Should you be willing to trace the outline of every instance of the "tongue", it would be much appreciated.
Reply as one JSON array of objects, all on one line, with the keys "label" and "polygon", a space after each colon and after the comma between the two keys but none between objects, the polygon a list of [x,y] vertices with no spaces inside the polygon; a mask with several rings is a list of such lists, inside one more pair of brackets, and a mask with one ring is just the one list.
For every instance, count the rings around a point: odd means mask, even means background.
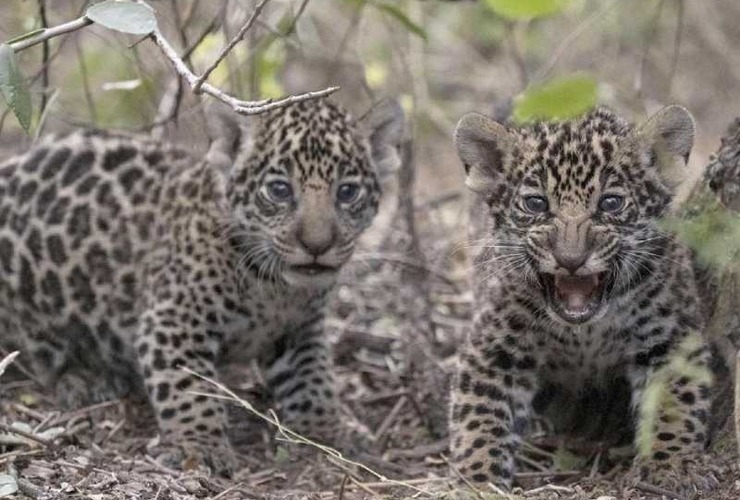
[{"label": "tongue", "polygon": [[598,285],[598,279],[597,275],[592,275],[588,276],[555,276],[555,286],[559,297],[567,308],[571,310],[584,310],[591,300],[592,296]]}]

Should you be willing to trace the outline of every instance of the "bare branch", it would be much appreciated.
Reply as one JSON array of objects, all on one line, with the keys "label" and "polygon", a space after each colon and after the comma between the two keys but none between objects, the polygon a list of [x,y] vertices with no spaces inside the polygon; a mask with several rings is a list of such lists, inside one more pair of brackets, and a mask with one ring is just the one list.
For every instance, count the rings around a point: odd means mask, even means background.
[{"label": "bare branch", "polygon": [[284,33],[275,28],[267,23],[257,19],[256,24],[258,25],[267,31],[274,36],[279,38],[286,43],[296,48],[300,48],[300,44],[293,40],[288,36]]},{"label": "bare branch", "polygon": [[93,125],[97,125],[97,113],[89,81],[89,76],[83,50],[81,44],[79,43],[79,39],[74,39],[80,75],[82,83],[82,87],[90,116]]},{"label": "bare branch", "polygon": [[210,22],[206,27],[199,35],[183,53],[182,58],[183,60],[187,61],[195,50],[196,50],[209,34],[215,31],[218,25],[219,18],[223,15],[220,11],[217,15],[212,18]]},{"label": "bare branch", "polygon": [[92,23],[87,17],[83,16],[75,20],[50,28],[46,29],[35,35],[25,39],[16,42],[12,42],[9,44],[15,52],[19,52],[50,39],[70,32],[76,31]]},{"label": "bare branch", "polygon": [[227,45],[213,62],[195,82],[192,86],[192,91],[197,94],[201,92],[201,88],[209,76],[223,60],[238,42],[242,40],[245,34],[251,27],[269,0],[261,0],[259,4],[256,6],[252,14],[241,28],[237,34]]},{"label": "bare branch", "polygon": [[[248,115],[254,115],[299,102],[327,96],[338,90],[340,87],[329,87],[319,91],[310,92],[294,96],[290,96],[277,100],[268,99],[256,101],[246,101],[238,99],[203,81],[201,91],[218,99],[228,105],[239,114]],[[193,90],[199,79],[187,66],[159,30],[155,30],[151,36],[154,41],[166,57],[172,64],[175,70],[189,85]]]},{"label": "bare branch", "polygon": [[[295,103],[327,96],[337,91],[340,87],[328,87],[322,90],[292,96],[288,96],[278,100],[268,99],[253,101],[246,101],[238,99],[205,82],[208,76],[218,65],[254,22],[264,6],[270,0],[261,0],[252,15],[242,28],[239,33],[225,48],[216,60],[203,75],[199,77],[194,74],[159,30],[155,29],[149,37],[153,40],[173,66],[177,74],[186,81],[192,90],[197,93],[202,92],[217,98],[228,105],[239,114],[248,115],[258,114]],[[75,31],[94,23],[84,15],[77,19],[54,27],[45,29],[36,34],[9,44],[16,52],[21,51],[61,35]],[[2,123],[3,116],[0,120],[0,128]]]},{"label": "bare branch", "polygon": [[285,30],[284,35],[286,37],[291,35],[295,29],[296,26],[299,19],[302,15],[309,1],[310,0],[303,0],[299,7],[297,12],[293,18],[289,27]]},{"label": "bare branch", "polygon": [[[46,93],[49,86],[49,77],[48,64],[50,52],[48,40],[43,41],[42,60],[42,85],[43,91],[41,94],[41,100],[39,108],[39,117],[43,116],[47,103],[47,97]],[[46,11],[46,0],[38,0],[39,16],[41,23],[43,29],[48,29],[48,21]]]}]

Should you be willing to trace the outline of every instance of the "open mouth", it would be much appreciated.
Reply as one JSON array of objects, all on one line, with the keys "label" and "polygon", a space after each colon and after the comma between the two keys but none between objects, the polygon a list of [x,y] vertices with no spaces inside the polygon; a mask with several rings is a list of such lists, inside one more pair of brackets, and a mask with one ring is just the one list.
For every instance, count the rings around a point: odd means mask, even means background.
[{"label": "open mouth", "polygon": [[295,272],[309,276],[315,276],[330,273],[334,273],[337,271],[337,267],[325,265],[318,263],[311,263],[309,264],[293,265],[289,268]]},{"label": "open mouth", "polygon": [[600,309],[603,304],[605,292],[608,287],[606,272],[587,275],[571,276],[543,274],[541,278],[545,287],[547,298],[554,312],[564,320],[570,323],[580,324],[587,321]]}]

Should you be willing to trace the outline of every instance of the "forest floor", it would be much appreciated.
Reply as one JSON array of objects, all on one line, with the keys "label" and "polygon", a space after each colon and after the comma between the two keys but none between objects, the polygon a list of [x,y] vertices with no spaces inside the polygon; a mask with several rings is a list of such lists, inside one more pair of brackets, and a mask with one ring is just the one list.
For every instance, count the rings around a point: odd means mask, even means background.
[{"label": "forest floor", "polygon": [[[423,258],[412,252],[404,231],[390,232],[383,246],[360,251],[338,287],[328,327],[332,335],[346,412],[364,423],[373,438],[375,451],[348,460],[276,437],[276,429],[236,403],[232,403],[232,440],[240,452],[243,467],[228,481],[197,471],[179,472],[160,465],[148,452],[157,444],[154,421],[146,407],[117,400],[68,412],[61,412],[31,378],[6,376],[0,380],[0,424],[26,430],[26,437],[0,432],[0,498],[14,483],[20,489],[15,498],[49,499],[53,498],[179,500],[202,498],[278,500],[305,498],[320,500],[391,498],[574,500],[631,500],[672,497],[646,484],[620,488],[627,467],[617,459],[621,451],[597,446],[570,446],[568,452],[543,433],[529,439],[519,460],[518,489],[506,497],[490,491],[470,492],[457,487],[446,458],[447,444],[444,433],[446,379],[454,365],[455,351],[467,329],[471,306],[468,278],[470,266],[465,251],[457,242],[465,240],[460,220],[465,220],[462,201],[453,197],[416,207]],[[734,445],[728,445],[728,452],[714,452],[709,461],[719,472],[719,488],[699,498],[727,500],[740,498],[740,477]],[[228,384],[239,396],[261,410],[269,409],[269,400],[255,368],[245,367],[229,376]],[[409,364],[410,351],[424,359]],[[415,349],[426,342],[428,349]]]}]

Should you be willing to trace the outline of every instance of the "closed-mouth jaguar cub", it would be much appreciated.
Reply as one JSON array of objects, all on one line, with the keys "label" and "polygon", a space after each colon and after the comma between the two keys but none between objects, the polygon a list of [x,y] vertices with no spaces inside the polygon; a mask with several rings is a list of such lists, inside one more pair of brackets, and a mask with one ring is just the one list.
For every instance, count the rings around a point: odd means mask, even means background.
[{"label": "closed-mouth jaguar cub", "polygon": [[472,483],[511,486],[515,471],[515,454],[536,398],[543,389],[554,386],[573,395],[572,402],[590,388],[607,388],[622,380],[631,395],[622,412],[635,411],[638,475],[678,492],[703,482],[691,473],[691,459],[704,452],[711,377],[690,252],[656,222],[668,210],[677,184],[683,178],[693,142],[694,124],[688,111],[673,105],[658,112],[639,128],[601,107],[577,119],[509,128],[478,114],[465,115],[458,124],[454,139],[467,176],[466,185],[477,194],[485,222],[476,234],[484,248],[476,257],[474,327],[460,354],[460,365],[453,387],[451,421],[453,462]]},{"label": "closed-mouth jaguar cub", "polygon": [[0,166],[0,314],[7,340],[19,339],[26,360],[64,403],[71,405],[123,395],[138,387],[145,387],[164,438],[203,463],[225,473],[233,466],[233,456],[225,432],[226,414],[220,401],[192,393],[209,387],[182,368],[213,378],[225,362],[258,359],[267,367],[267,381],[287,426],[312,436],[332,439],[342,428],[333,381],[331,357],[321,330],[326,298],[342,265],[350,258],[357,237],[371,223],[380,201],[378,170],[397,164],[404,117],[397,104],[386,100],[357,121],[329,100],[299,102],[249,120],[229,113],[213,113],[214,143],[204,161],[170,145],[140,137],[96,131],[79,131],[65,137],[51,137]]}]

